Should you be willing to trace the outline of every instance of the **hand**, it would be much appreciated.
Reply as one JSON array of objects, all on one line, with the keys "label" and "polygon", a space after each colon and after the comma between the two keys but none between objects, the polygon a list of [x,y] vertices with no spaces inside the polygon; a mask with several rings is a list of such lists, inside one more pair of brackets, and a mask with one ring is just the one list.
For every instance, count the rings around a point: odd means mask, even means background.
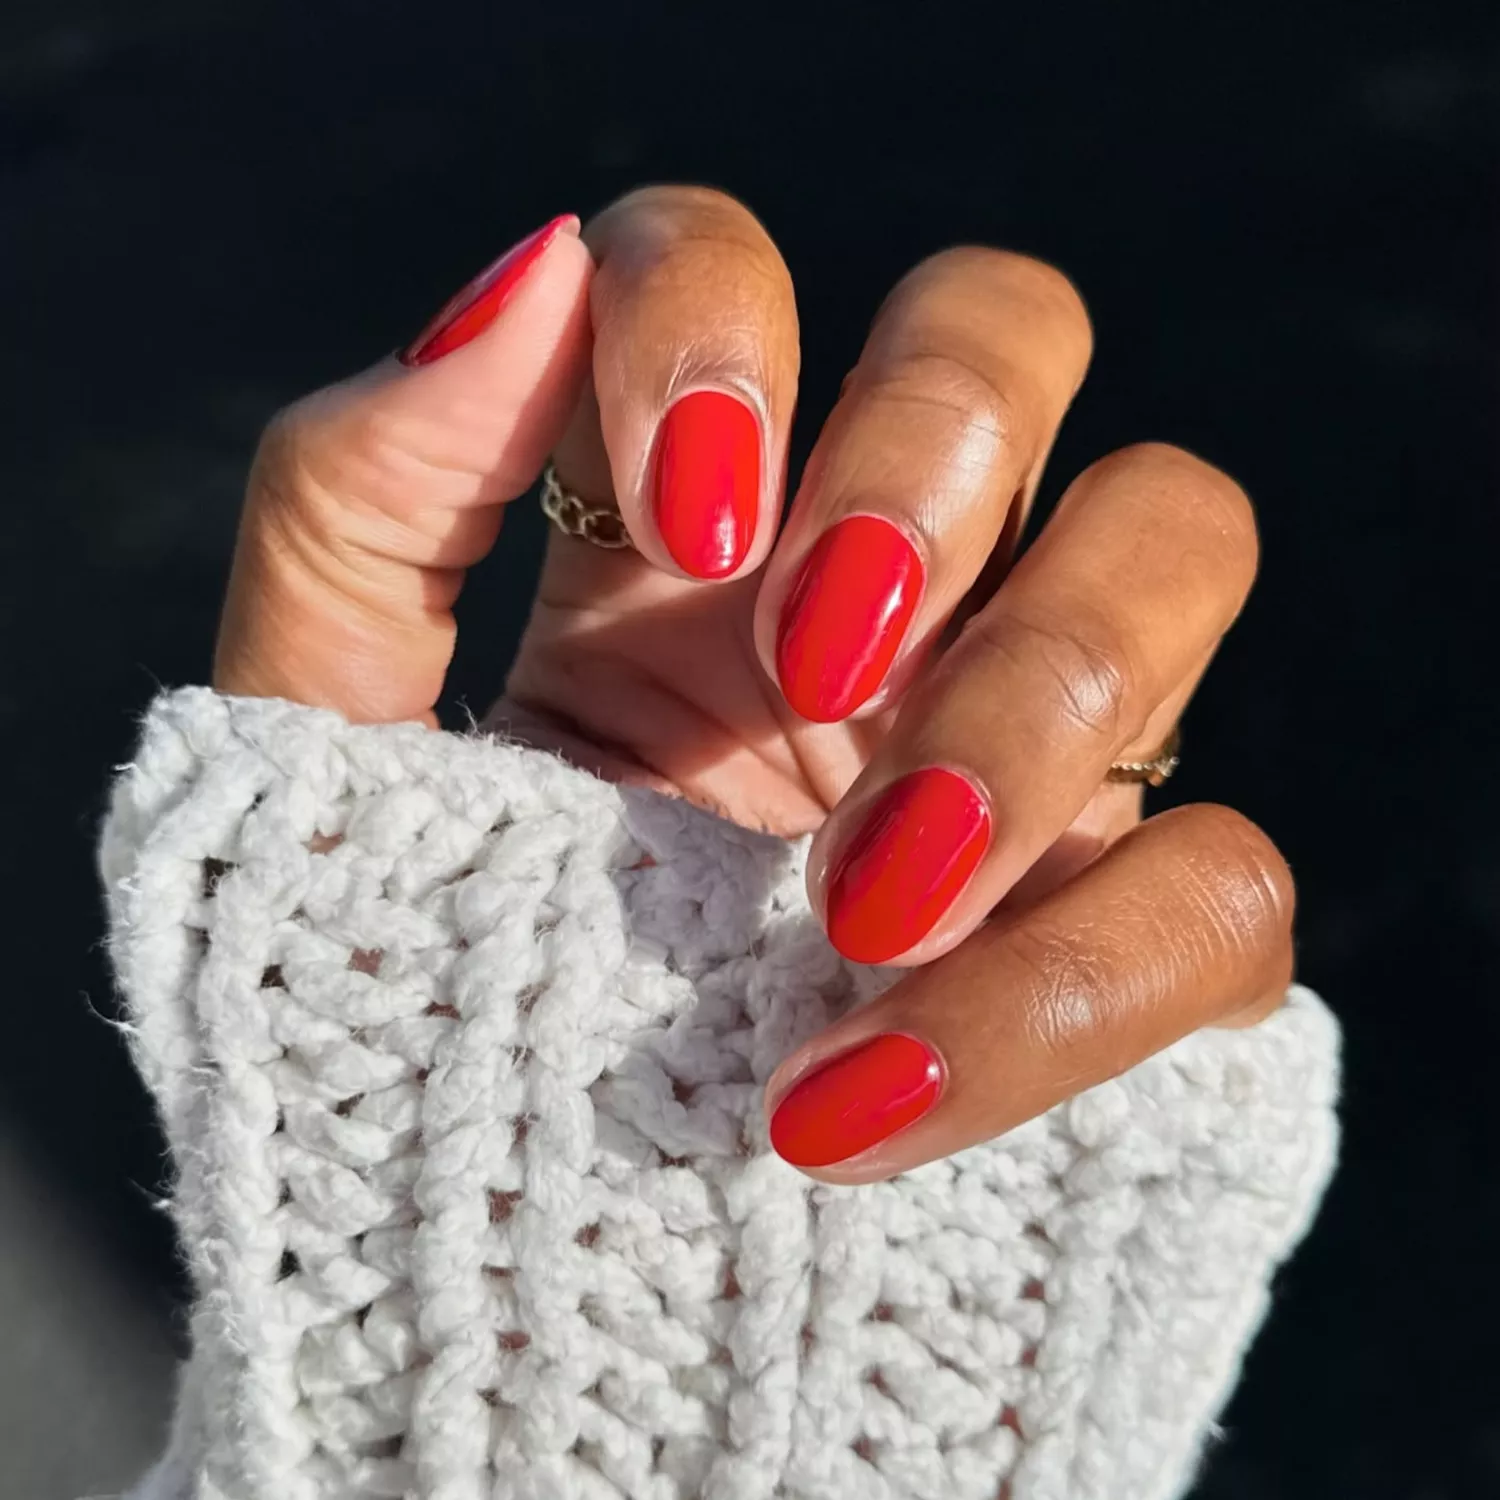
[{"label": "hand", "polygon": [[271,423],[253,470],[215,668],[221,689],[331,705],[358,719],[429,721],[455,639],[451,608],[466,570],[494,544],[505,504],[529,488],[550,452],[566,485],[592,504],[618,504],[638,551],[608,551],[555,535],[501,712],[601,774],[660,785],[750,825],[814,837],[809,892],[834,944],[853,959],[911,967],[901,982],[797,1051],[767,1084],[776,1149],[815,1176],[844,1183],[882,1177],[995,1135],[1206,1024],[1248,1024],[1279,1004],[1291,970],[1291,877],[1262,832],[1225,808],[1188,806],[1141,823],[1139,790],[1105,781],[1111,763],[1151,755],[1173,727],[1254,578],[1257,545],[1251,508],[1234,481],[1182,450],[1147,444],[1107,456],[1073,481],[1040,537],[1017,559],[1014,548],[1060,420],[1084,376],[1092,335],[1071,284],[1040,262],[984,249],[950,250],[916,267],[888,297],[813,451],[781,535],[776,534],[798,367],[798,328],[790,276],[764,230],[742,206],[706,189],[652,188],[620,200],[578,237],[576,221],[557,221],[460,295],[402,357],[298,403]]}]

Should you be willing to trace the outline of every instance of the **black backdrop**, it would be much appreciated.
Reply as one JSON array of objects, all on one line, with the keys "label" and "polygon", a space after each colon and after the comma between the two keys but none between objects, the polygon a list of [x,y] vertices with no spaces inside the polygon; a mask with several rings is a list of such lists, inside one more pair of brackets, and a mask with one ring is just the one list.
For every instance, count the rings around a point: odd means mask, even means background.
[{"label": "black backdrop", "polygon": [[[204,679],[243,470],[259,426],[276,405],[399,344],[467,274],[532,225],[652,179],[706,180],[746,199],[778,239],[798,285],[806,335],[800,454],[888,284],[925,252],[965,238],[1030,250],[1065,267],[1091,303],[1099,354],[1056,453],[1050,489],[1108,447],[1147,436],[1186,443],[1237,474],[1259,502],[1266,546],[1262,584],[1188,720],[1190,754],[1172,796],[1233,802],[1279,838],[1301,880],[1301,975],[1330,998],[1348,1028],[1344,1164],[1314,1234],[1285,1276],[1200,1497],[1447,1497],[1500,1491],[1494,1069],[1497,1050],[1494,645],[1497,477],[1493,457],[1497,53],[1492,4],[1404,4],[825,6],[454,3],[153,3],[17,2],[0,22],[0,399],[8,876],[7,1045],[0,1049],[0,1127],[26,1141],[108,1251],[165,1300],[176,1286],[172,1249],[142,1187],[159,1180],[159,1142],[116,1038],[89,1006],[110,1013],[89,849],[107,768],[128,754],[132,719],[155,685]],[[498,682],[523,615],[541,529],[528,511],[469,587],[452,697],[480,704]]]}]

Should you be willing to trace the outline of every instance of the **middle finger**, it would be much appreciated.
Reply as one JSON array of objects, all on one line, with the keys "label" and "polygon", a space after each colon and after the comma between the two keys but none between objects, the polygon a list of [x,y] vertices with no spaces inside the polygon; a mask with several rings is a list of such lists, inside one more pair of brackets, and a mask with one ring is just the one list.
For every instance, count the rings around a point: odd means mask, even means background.
[{"label": "middle finger", "polygon": [[935,668],[904,701],[893,731],[814,841],[808,876],[832,942],[847,956],[866,963],[925,962],[970,932],[1083,811],[1116,759],[1151,752],[1142,737],[1159,731],[1162,706],[1179,706],[1245,599],[1257,564],[1256,532],[1250,504],[1234,481],[1188,453],[1162,445],[1140,445],[1097,463],[1069,487],[1049,525]]},{"label": "middle finger", "polygon": [[899,283],[877,315],[865,348],[817,442],[758,599],[756,638],[762,661],[779,681],[788,704],[804,719],[827,723],[854,715],[907,675],[983,569],[1002,536],[1014,536],[1062,417],[1084,375],[1092,336],[1078,293],[1058,271],[1023,256],[971,247],[947,251],[924,262]]}]

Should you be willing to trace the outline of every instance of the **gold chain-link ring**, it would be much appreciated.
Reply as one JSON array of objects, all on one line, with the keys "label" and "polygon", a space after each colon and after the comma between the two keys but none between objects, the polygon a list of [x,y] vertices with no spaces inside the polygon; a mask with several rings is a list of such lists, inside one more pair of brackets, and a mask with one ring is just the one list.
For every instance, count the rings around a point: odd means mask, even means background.
[{"label": "gold chain-link ring", "polygon": [[1143,760],[1116,763],[1110,767],[1106,775],[1106,781],[1114,783],[1143,784],[1158,788],[1174,774],[1180,764],[1181,729],[1174,727],[1167,739],[1155,755]]},{"label": "gold chain-link ring", "polygon": [[[549,462],[544,472],[540,500],[543,511],[561,532],[603,548],[614,550],[632,548],[633,544],[620,513],[612,507],[591,505],[561,483],[553,464]],[[1156,754],[1144,760],[1116,763],[1109,768],[1105,779],[1111,783],[1142,784],[1158,787],[1173,775],[1180,763],[1180,731],[1176,727]]]},{"label": "gold chain-link ring", "polygon": [[553,465],[549,462],[544,473],[540,501],[543,511],[562,533],[610,550],[630,548],[634,545],[629,535],[620,512],[612,507],[590,505],[560,482]]}]

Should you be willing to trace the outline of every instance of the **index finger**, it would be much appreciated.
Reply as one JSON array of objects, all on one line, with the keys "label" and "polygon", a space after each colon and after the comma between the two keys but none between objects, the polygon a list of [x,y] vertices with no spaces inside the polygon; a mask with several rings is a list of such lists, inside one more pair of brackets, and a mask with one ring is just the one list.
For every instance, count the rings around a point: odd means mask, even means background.
[{"label": "index finger", "polygon": [[490,551],[506,504],[529,487],[575,406],[589,355],[586,291],[594,267],[569,215],[527,238],[456,297],[402,356],[297,401],[273,418],[261,441],[247,489],[215,657],[214,685],[226,693],[279,697],[337,709],[355,721],[424,720],[430,724],[457,636],[452,607],[468,568]]}]

